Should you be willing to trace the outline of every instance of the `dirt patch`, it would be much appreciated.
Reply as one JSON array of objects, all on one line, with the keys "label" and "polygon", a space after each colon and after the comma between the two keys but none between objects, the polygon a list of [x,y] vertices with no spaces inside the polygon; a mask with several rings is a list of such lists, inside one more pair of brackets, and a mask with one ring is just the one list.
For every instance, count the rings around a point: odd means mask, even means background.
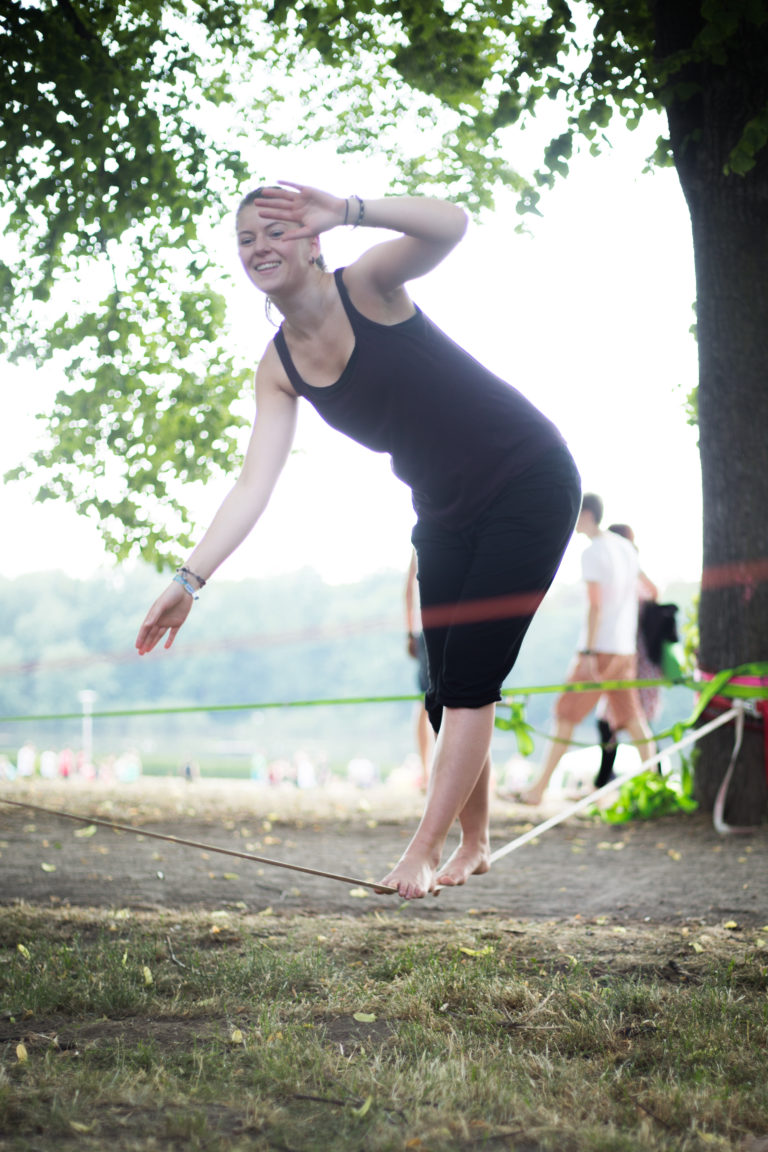
[{"label": "dirt patch", "polygon": [[32,1029],[22,1022],[0,1019],[0,1044],[23,1041],[29,1051],[53,1049],[78,1055],[87,1049],[100,1046],[120,1044],[129,1049],[139,1044],[155,1043],[165,1050],[177,1047],[187,1051],[198,1041],[219,1038],[223,1044],[228,1041],[220,1026],[207,1019],[199,1021],[182,1017],[167,1016],[160,1019],[149,1019],[145,1017],[75,1021],[62,1015],[36,1019]]},{"label": "dirt patch", "polygon": [[[536,919],[596,919],[666,923],[688,920],[716,923],[732,920],[747,926],[768,923],[768,836],[764,829],[750,837],[720,837],[705,813],[615,827],[593,819],[572,818],[498,861],[490,873],[459,889],[404,906],[357,885],[220,855],[216,847],[252,853],[361,880],[376,880],[396,861],[414,828],[423,800],[412,788],[359,790],[338,786],[315,792],[267,788],[236,782],[145,780],[121,789],[34,780],[4,793],[11,799],[144,828],[198,842],[209,847],[193,848],[85,824],[23,808],[0,805],[0,863],[3,879],[0,901],[102,908],[236,908],[248,913],[357,915],[400,907],[407,918],[435,921],[471,914]],[[531,827],[531,812],[497,802],[492,812],[492,848],[497,849]]]}]

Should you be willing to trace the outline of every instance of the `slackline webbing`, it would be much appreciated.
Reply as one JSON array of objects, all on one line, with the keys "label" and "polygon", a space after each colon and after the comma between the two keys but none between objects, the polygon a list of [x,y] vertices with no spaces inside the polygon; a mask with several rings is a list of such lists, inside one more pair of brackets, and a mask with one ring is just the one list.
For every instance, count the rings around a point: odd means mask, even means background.
[{"label": "slackline webbing", "polygon": [[[379,894],[397,894],[397,889],[378,883],[359,879],[221,847],[88,816],[84,816],[31,803],[0,797],[0,802],[58,817],[169,842],[206,851],[234,857],[376,890]],[[491,854],[490,863],[494,863],[578,812],[593,805],[597,799],[619,788],[635,776],[661,760],[667,753],[694,743],[705,735],[735,718],[743,717],[743,704],[738,702],[732,709],[688,735],[671,747],[641,763],[632,773],[619,777],[572,804],[562,812],[546,820]],[[737,723],[737,737],[731,764],[734,764],[741,738],[741,726]],[[718,831],[749,832],[752,828],[734,828],[724,825]],[[436,886],[435,895],[442,890],[442,886]],[[725,786],[730,778],[730,771],[726,777]],[[724,799],[725,788],[721,788],[721,794]]]},{"label": "slackline webbing", "polygon": [[[746,664],[717,673],[705,681],[689,676],[677,679],[661,678],[591,681],[531,686],[510,687],[502,690],[503,702],[533,695],[593,691],[605,692],[623,689],[651,687],[682,687],[695,691],[704,702],[717,695],[740,699],[753,700],[768,698],[768,662]],[[163,706],[144,708],[118,708],[94,710],[88,713],[93,719],[122,717],[265,710],[406,702],[421,701],[422,695],[409,693],[378,696],[366,696],[225,704]],[[0,717],[0,723],[43,721],[82,720],[84,714],[81,710],[60,713],[7,715]],[[763,680],[767,683],[737,683],[738,678],[745,676]]]},{"label": "slackline webbing", "polygon": [[[95,710],[88,713],[93,718],[113,718],[139,716],[174,715],[236,711],[248,711],[348,705],[358,705],[370,703],[387,703],[422,700],[424,696],[411,694],[397,694],[381,696],[334,698],[271,702],[254,702],[234,704],[192,705],[167,706],[143,708],[123,708]],[[35,721],[83,720],[83,713],[81,709],[75,712],[0,716],[0,723]]]},{"label": "slackline webbing", "polygon": [[733,719],[743,712],[743,706],[737,703],[732,709],[692,732],[673,745],[643,762],[631,772],[615,779],[577,801],[561,812],[543,822],[491,854],[490,860],[491,864],[542,834],[571,816],[593,805],[597,799],[618,789],[650,766],[657,763],[669,753],[695,742],[710,732]]},{"label": "slackline webbing", "polygon": [[29,809],[50,815],[133,834],[165,841],[210,852],[222,854],[246,860],[347,883],[352,885],[373,888],[385,894],[395,894],[397,889],[377,883],[334,873],[324,871],[222,847],[190,840],[137,827],[54,809],[31,803],[14,800],[0,796],[0,803]]},{"label": "slackline webbing", "polygon": [[[672,734],[679,737],[673,744],[642,763],[630,774],[619,777],[584,797],[491,854],[491,864],[575,814],[593,805],[596,799],[613,791],[672,752],[685,747],[733,719],[737,719],[735,744],[728,770],[718,793],[714,815],[717,831],[737,833],[754,831],[749,827],[728,826],[723,819],[725,796],[735,765],[743,730],[744,711],[748,701],[765,700],[768,695],[768,663],[752,663],[733,669],[723,670],[704,682],[692,678],[590,682],[515,688],[503,693],[504,699],[550,692],[608,691],[623,688],[661,685],[690,687],[699,694],[696,707],[688,720],[676,725],[667,733],[657,734],[656,739]],[[376,890],[383,894],[397,894],[397,889],[377,883],[165,834],[1,797],[0,802],[64,818],[199,849]],[[366,697],[210,706],[186,706],[150,709],[114,709],[91,712],[92,717],[110,717],[335,705],[392,702],[419,700],[420,696],[399,694],[385,697]],[[736,699],[735,706],[683,738],[680,733],[696,724],[707,704],[717,696]],[[52,715],[0,717],[1,721],[82,719],[82,712]],[[530,728],[523,719],[505,726]],[[751,684],[738,679],[745,676],[753,678]]]}]

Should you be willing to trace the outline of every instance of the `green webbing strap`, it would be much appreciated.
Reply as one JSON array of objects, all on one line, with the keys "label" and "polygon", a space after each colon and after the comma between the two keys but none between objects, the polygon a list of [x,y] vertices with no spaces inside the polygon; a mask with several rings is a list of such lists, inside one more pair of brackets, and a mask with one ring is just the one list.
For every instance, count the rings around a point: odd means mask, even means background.
[{"label": "green webbing strap", "polygon": [[[315,699],[290,701],[208,705],[180,706],[169,706],[149,708],[131,708],[95,710],[88,714],[94,718],[108,718],[236,711],[245,711],[323,706],[357,705],[371,703],[384,703],[423,700],[422,695],[404,694],[386,696]],[[83,711],[62,713],[0,716],[0,723],[6,723],[28,721],[53,721],[73,719],[82,720]]]},{"label": "green webbing strap", "polygon": [[[514,696],[524,696],[546,692],[600,691],[661,686],[682,686],[696,691],[699,695],[691,716],[654,735],[655,741],[670,738],[676,743],[680,741],[684,732],[695,725],[714,697],[721,696],[730,699],[768,699],[768,684],[751,684],[731,683],[738,678],[768,679],[768,662],[756,662],[721,671],[707,681],[701,681],[689,676],[674,680],[667,679],[623,680],[592,682],[576,682],[563,686],[549,686],[533,689],[521,688],[504,694],[504,702],[510,709],[509,717],[496,716],[496,724],[500,729],[514,731],[520,755],[528,757],[534,750],[533,735],[546,736],[534,728],[524,719],[525,701],[515,701]],[[589,744],[571,740],[564,741],[549,737],[557,742],[582,747],[594,747],[595,743]]]},{"label": "green webbing strap", "polygon": [[[731,684],[733,678],[745,676],[768,679],[768,663],[751,663],[718,673],[709,681],[703,682],[687,677],[674,680],[665,678],[584,682],[539,686],[524,686],[505,691],[503,703],[516,709],[516,715],[522,716],[523,703],[515,703],[515,697],[569,692],[598,691],[650,687],[686,687],[700,694],[693,716],[681,725],[680,731],[693,725],[707,704],[717,695],[740,699],[768,699],[768,685]],[[168,706],[149,708],[121,708],[95,710],[88,714],[94,718],[109,718],[277,709],[391,703],[420,701],[424,698],[418,694],[393,694],[382,696],[367,696],[233,704]],[[0,723],[40,721],[82,720],[83,710],[59,713],[8,715],[0,717]],[[501,728],[514,727],[506,720],[501,718]],[[669,733],[679,730],[676,725]]]}]

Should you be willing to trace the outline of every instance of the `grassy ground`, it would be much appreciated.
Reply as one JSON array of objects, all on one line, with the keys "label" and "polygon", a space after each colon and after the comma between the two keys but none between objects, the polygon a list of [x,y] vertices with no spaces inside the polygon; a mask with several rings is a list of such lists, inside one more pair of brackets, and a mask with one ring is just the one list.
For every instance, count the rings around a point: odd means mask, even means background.
[{"label": "grassy ground", "polygon": [[765,1151],[768,1132],[768,933],[743,932],[735,925],[704,929],[608,923],[528,923],[487,914],[434,924],[408,922],[395,911],[352,919],[250,915],[234,906],[211,913],[95,911],[17,905],[5,908],[0,926],[0,1146],[4,1149],[207,1149],[215,1151],[290,1149],[297,1152],[480,1149],[525,1152],[654,1152],[659,1149]]}]

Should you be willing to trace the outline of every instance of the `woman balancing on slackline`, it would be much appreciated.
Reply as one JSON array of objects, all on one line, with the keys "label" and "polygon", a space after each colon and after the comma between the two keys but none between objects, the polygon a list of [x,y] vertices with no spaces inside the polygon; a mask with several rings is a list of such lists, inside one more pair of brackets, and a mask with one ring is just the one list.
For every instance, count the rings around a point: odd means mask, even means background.
[{"label": "woman balancing on slackline", "polygon": [[[438,736],[423,817],[400,861],[380,882],[413,899],[489,870],[490,749],[496,703],[534,613],[557,570],[580,508],[580,480],[574,463],[557,429],[519,392],[489,372],[431,323],[412,301],[403,285],[433,269],[464,236],[466,213],[454,204],[429,198],[344,199],[304,185],[282,182],[282,186],[260,188],[246,195],[236,215],[239,255],[248,278],[282,312],[283,324],[266,349],[256,373],[256,416],[242,471],[196,548],[148,613],[135,642],[140,654],[150,651],[165,635],[168,648],[188,615],[197,591],[251,530],[265,509],[292,445],[300,396],[306,397],[328,423],[374,451],[390,453],[395,474],[411,488],[417,519],[413,533],[430,676],[426,705]],[[345,224],[400,233],[373,246],[350,265],[329,274],[320,255],[319,234]],[[462,842],[446,864],[440,863],[448,831],[458,817]]]}]

